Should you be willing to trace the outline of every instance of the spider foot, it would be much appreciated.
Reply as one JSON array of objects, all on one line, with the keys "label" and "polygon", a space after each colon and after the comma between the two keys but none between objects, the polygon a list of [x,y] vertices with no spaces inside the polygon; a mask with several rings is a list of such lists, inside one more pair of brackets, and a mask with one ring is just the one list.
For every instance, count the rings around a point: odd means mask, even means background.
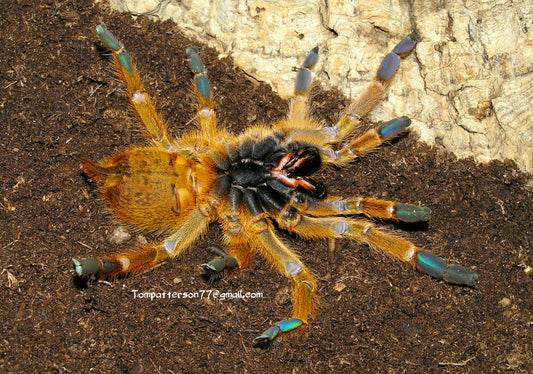
[{"label": "spider foot", "polygon": [[211,102],[211,90],[209,80],[207,76],[207,71],[203,64],[201,59],[198,53],[198,47],[186,48],[186,54],[189,59],[190,64],[193,71],[195,75],[194,80],[195,86],[197,90],[200,95],[200,98],[206,102]]},{"label": "spider foot", "polygon": [[253,342],[255,346],[263,347],[267,345],[277,337],[280,332],[287,332],[292,330],[302,325],[303,321],[298,318],[293,318],[289,319],[283,320],[277,322],[271,327],[266,330],[258,337],[254,338]]},{"label": "spider foot", "polygon": [[306,58],[302,66],[298,72],[295,84],[295,95],[303,94],[307,93],[310,87],[311,83],[312,77],[310,69],[314,66],[318,59],[318,47],[314,47]]},{"label": "spider foot", "polygon": [[72,258],[75,272],[79,277],[94,274],[99,272],[106,273],[110,273],[117,269],[119,266],[117,263],[106,258],[92,258],[79,260]]},{"label": "spider foot", "polygon": [[396,203],[394,206],[394,213],[397,219],[406,222],[428,222],[431,217],[431,209],[427,207],[418,206],[409,204]]},{"label": "spider foot", "polygon": [[411,120],[407,116],[403,116],[384,123],[377,128],[378,135],[382,140],[386,140],[395,137],[407,128],[411,124]]},{"label": "spider foot", "polygon": [[389,81],[394,75],[398,69],[400,63],[401,57],[403,57],[413,50],[416,45],[417,39],[415,33],[409,35],[405,38],[394,48],[392,52],[385,56],[377,72],[377,78],[383,81]]},{"label": "spider foot", "polygon": [[458,265],[449,265],[441,258],[427,251],[423,250],[417,253],[414,261],[418,269],[424,273],[429,275],[437,279],[442,279],[448,283],[467,286],[474,286],[477,282],[478,276],[477,274],[462,266]]},{"label": "spider foot", "polygon": [[209,247],[219,255],[208,262],[201,265],[205,272],[205,276],[211,281],[215,281],[221,278],[224,271],[237,267],[238,263],[236,258],[226,255],[223,251],[216,247]]},{"label": "spider foot", "polygon": [[109,31],[103,22],[96,27],[96,31],[102,42],[110,49],[114,52],[119,63],[129,74],[133,75],[135,72],[131,58],[128,53],[124,48],[123,44]]},{"label": "spider foot", "polygon": [[377,128],[373,128],[353,140],[336,153],[334,159],[338,162],[349,162],[355,158],[363,155],[374,149],[380,145],[385,141],[393,138],[397,136],[405,130],[411,124],[411,120],[406,115],[389,121],[382,124]]}]

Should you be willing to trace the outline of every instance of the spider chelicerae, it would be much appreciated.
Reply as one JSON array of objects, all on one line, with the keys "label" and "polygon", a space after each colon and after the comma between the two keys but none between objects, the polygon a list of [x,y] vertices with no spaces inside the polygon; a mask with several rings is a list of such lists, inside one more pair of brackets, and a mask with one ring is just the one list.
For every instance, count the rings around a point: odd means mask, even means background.
[{"label": "spider chelicerae", "polygon": [[134,112],[145,128],[151,144],[127,149],[98,164],[86,159],[82,160],[84,171],[97,185],[107,204],[115,215],[133,228],[167,235],[161,242],[140,245],[132,250],[110,256],[73,260],[75,270],[78,276],[90,275],[113,276],[150,269],[160,262],[177,256],[185,250],[215,222],[222,226],[225,251],[204,265],[205,272],[215,277],[226,270],[244,268],[255,252],[292,281],[294,290],[292,317],[275,323],[253,341],[258,345],[266,345],[279,334],[307,325],[315,304],[317,283],[296,254],[277,237],[274,224],[305,239],[350,238],[367,244],[413,265],[424,273],[453,284],[472,286],[477,282],[477,274],[459,265],[450,265],[441,258],[388,231],[381,229],[369,220],[352,217],[357,215],[410,222],[427,222],[430,218],[430,208],[363,197],[348,197],[328,196],[324,185],[311,177],[326,164],[344,165],[365,154],[404,131],[412,123],[408,117],[397,118],[370,129],[357,137],[351,136],[380,99],[398,69],[401,60],[416,47],[416,34],[407,35],[383,60],[373,80],[347,108],[334,125],[327,126],[311,118],[308,98],[311,85],[311,69],[318,59],[318,48],[313,48],[297,72],[294,96],[291,100],[287,118],[268,125],[252,125],[239,135],[233,134],[217,124],[210,85],[205,68],[196,48],[187,48],[186,53],[194,74],[194,90],[198,99],[197,127],[178,138],[171,138],[156,112],[149,96],[143,89],[136,69],[124,45],[101,23],[95,29],[102,42],[111,50],[118,75],[127,87],[127,93]]}]

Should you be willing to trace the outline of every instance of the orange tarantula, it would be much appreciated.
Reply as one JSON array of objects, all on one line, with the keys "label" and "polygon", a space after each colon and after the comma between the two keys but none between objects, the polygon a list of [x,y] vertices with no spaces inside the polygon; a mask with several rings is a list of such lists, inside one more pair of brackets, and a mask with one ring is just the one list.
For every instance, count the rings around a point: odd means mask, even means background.
[{"label": "orange tarantula", "polygon": [[265,345],[279,334],[307,324],[314,307],[317,284],[297,255],[277,237],[274,224],[305,239],[350,238],[367,244],[410,263],[424,273],[453,284],[472,286],[477,282],[477,274],[459,265],[448,265],[444,260],[404,239],[377,227],[370,221],[352,217],[358,215],[411,222],[424,222],[430,219],[430,208],[363,197],[344,198],[326,195],[326,187],[311,176],[327,163],[343,165],[370,151],[402,132],[411,123],[408,117],[395,118],[352,139],[351,135],[380,99],[398,69],[401,59],[410,53],[416,45],[416,36],[412,34],[403,39],[383,60],[374,79],[348,107],[335,125],[325,126],[312,118],[309,113],[308,95],[311,83],[311,69],[318,59],[318,48],[313,48],[297,73],[294,93],[287,118],[267,126],[254,125],[237,136],[217,125],[209,79],[196,48],[188,48],[186,52],[194,74],[194,89],[198,99],[197,128],[176,139],[171,138],[156,112],[149,96],[143,89],[136,69],[124,47],[102,23],[95,28],[98,36],[111,51],[118,74],[127,86],[128,97],[136,115],[145,127],[151,142],[149,146],[127,149],[99,164],[83,158],[82,163],[86,174],[98,185],[105,200],[116,216],[135,228],[169,235],[161,242],[141,245],[133,250],[106,257],[72,260],[78,277],[96,273],[102,276],[113,276],[152,268],[165,259],[178,256],[216,221],[222,226],[227,250],[203,266],[207,273],[215,275],[227,269],[244,268],[252,254],[257,253],[293,282],[294,289],[292,317],[275,323],[253,341],[258,345]]}]

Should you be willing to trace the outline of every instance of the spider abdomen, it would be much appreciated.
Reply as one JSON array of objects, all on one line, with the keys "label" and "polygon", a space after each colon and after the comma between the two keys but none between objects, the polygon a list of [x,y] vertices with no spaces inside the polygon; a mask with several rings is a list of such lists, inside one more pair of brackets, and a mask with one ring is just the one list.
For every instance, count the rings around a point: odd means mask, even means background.
[{"label": "spider abdomen", "polygon": [[87,160],[82,161],[85,171],[93,180],[99,184],[102,193],[111,210],[120,218],[133,226],[150,231],[167,231],[180,225],[186,212],[197,206],[198,202],[198,196],[203,196],[211,187],[213,183],[213,178],[208,168],[195,161],[180,154],[165,151],[158,148],[136,148],[125,151],[99,165]]}]

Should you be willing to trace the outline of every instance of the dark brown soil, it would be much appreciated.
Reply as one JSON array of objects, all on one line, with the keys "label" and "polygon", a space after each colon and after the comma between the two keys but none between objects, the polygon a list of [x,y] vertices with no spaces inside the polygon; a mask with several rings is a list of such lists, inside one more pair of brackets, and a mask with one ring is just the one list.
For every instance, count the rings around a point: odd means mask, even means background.
[{"label": "dark brown soil", "polygon": [[[333,256],[329,255],[327,242],[305,242],[286,234],[282,235],[319,279],[320,309],[307,330],[281,337],[266,349],[251,348],[251,340],[270,324],[291,314],[289,283],[258,258],[246,270],[210,285],[203,280],[200,265],[212,256],[205,248],[220,241],[216,227],[187,254],[150,272],[119,280],[79,282],[72,276],[71,259],[119,250],[107,239],[117,226],[80,170],[79,159],[86,156],[96,161],[141,139],[106,54],[93,30],[102,20],[124,42],[136,60],[147,90],[153,95],[159,111],[176,134],[182,132],[195,113],[195,99],[190,93],[191,74],[184,53],[185,46],[198,44],[183,37],[177,25],[120,15],[90,1],[18,1],[0,7],[0,111],[1,135],[0,267],[1,307],[0,371],[18,373],[42,372],[79,373],[281,372],[286,373],[374,372],[438,373],[443,372],[530,372],[533,368],[533,272],[524,271],[533,264],[532,194],[525,187],[526,179],[510,161],[478,165],[420,144],[409,134],[347,167],[327,170],[322,176],[334,194],[365,195],[425,205],[433,210],[432,222],[426,227],[385,223],[446,258],[474,269],[481,279],[475,288],[454,287],[433,279],[354,242],[338,241]],[[221,123],[238,131],[247,123],[275,120],[285,115],[287,103],[273,94],[268,86],[250,80],[227,59],[218,60],[215,51],[200,47],[216,93],[217,112]],[[185,299],[134,300],[132,290],[166,292],[205,290],[264,292],[264,298],[241,300]],[[335,92],[316,93],[316,116],[330,122],[347,102]],[[135,237],[121,247],[134,245]]]}]

